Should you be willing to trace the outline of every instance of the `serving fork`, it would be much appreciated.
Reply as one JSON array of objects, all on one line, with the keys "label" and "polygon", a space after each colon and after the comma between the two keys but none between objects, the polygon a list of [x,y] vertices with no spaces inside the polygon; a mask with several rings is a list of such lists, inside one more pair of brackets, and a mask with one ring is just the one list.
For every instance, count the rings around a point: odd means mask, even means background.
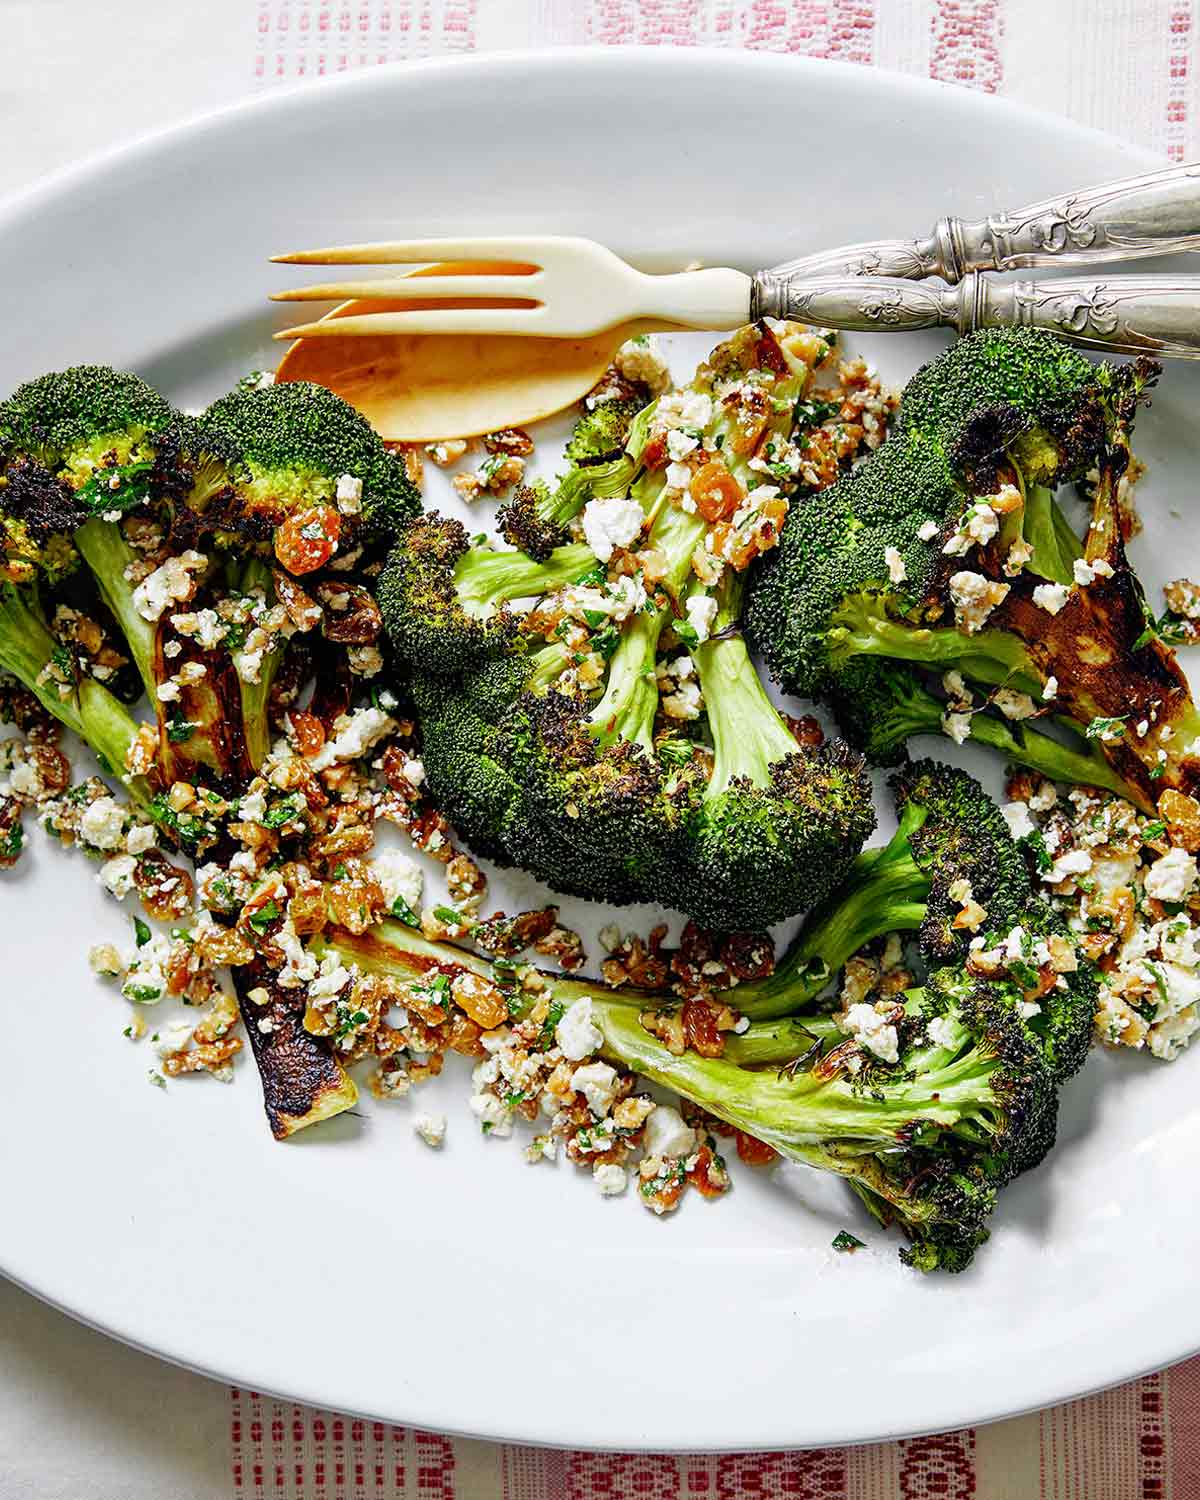
[{"label": "serving fork", "polygon": [[1106,351],[1200,358],[1200,276],[1155,274],[1000,280],[993,273],[1057,265],[1090,265],[1200,249],[1200,168],[1200,162],[1144,173],[973,221],[944,216],[926,239],[876,241],[803,257],[750,275],[726,267],[655,275],[640,272],[594,240],[562,236],[492,236],[350,245],[276,256],[275,261],[294,265],[404,266],[405,274],[324,283],[275,293],[276,301],[387,300],[391,308],[305,324],[275,334],[282,339],[421,334],[497,334],[551,338],[586,338],[631,322],[709,330],[729,329],[760,317],[794,318],[826,327],[862,331],[903,331],[947,326],[963,334],[980,327],[1019,325],[1047,329],[1073,343]]}]

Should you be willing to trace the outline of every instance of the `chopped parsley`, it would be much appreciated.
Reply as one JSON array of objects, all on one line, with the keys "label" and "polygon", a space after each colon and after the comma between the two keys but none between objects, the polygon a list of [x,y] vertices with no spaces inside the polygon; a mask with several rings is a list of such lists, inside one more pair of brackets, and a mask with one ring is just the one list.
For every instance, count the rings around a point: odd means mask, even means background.
[{"label": "chopped parsley", "polygon": [[834,1238],[831,1243],[833,1248],[842,1253],[852,1253],[858,1249],[866,1247],[864,1242],[849,1231],[842,1230]]}]

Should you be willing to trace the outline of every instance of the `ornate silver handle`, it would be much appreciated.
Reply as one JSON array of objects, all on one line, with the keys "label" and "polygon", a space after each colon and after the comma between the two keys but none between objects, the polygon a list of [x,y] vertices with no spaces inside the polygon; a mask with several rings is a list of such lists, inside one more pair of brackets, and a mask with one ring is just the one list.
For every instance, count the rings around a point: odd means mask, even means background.
[{"label": "ornate silver handle", "polygon": [[916,279],[937,277],[954,284],[973,271],[1013,270],[1045,265],[1105,262],[1200,249],[1200,163],[1175,166],[1047,199],[1016,211],[995,213],[975,221],[943,216],[927,239],[885,240],[844,247],[795,260],[773,268],[776,275],[815,277],[872,275]]},{"label": "ornate silver handle", "polygon": [[754,277],[750,315],[798,319],[815,325],[858,331],[907,331],[948,326],[963,334],[980,327],[1021,326],[1046,329],[1075,344],[1111,352],[1200,359],[1200,276],[1115,276],[1103,279],[1055,279],[1000,282],[972,272],[956,286],[891,278],[828,277],[816,279],[766,272]]}]

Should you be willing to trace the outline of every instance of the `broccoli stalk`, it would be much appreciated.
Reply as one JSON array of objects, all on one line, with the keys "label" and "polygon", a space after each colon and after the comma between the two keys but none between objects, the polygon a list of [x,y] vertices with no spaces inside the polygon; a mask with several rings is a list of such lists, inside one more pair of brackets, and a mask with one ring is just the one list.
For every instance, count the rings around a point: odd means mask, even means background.
[{"label": "broccoli stalk", "polygon": [[484,617],[512,600],[540,597],[577,581],[595,567],[595,556],[586,544],[578,543],[557,547],[542,563],[534,562],[522,552],[495,552],[474,548],[464,553],[454,569],[454,585],[458,603],[468,614]]},{"label": "broccoli stalk", "polygon": [[[948,705],[928,690],[915,670],[886,661],[861,661],[839,681],[833,701],[840,726],[847,737],[875,764],[890,765],[905,760],[908,740],[925,735],[949,735],[946,720]],[[1090,785],[1106,789],[1149,811],[1154,810],[1140,783],[1123,777],[1094,740],[1079,736],[1071,720],[1054,720],[1066,738],[1061,741],[1037,729],[1033,721],[1012,721],[997,716],[985,706],[966,715],[969,740],[997,751],[1011,764],[1027,767],[1050,779],[1075,785]]]},{"label": "broccoli stalk", "polygon": [[[269,715],[270,694],[284,654],[283,643],[263,654],[255,682],[238,673],[238,686],[240,701],[240,722],[246,757],[251,768],[256,770],[265,760],[271,744],[271,727]],[[262,558],[251,558],[242,571],[240,581],[241,592],[261,591],[269,603],[273,597],[271,570]]]},{"label": "broccoli stalk", "polygon": [[82,739],[98,757],[104,770],[119,779],[133,799],[148,809],[151,795],[143,779],[126,771],[126,758],[139,728],[125,707],[102,684],[90,677],[78,675],[70,655],[52,636],[32,588],[0,583],[0,669],[19,680],[54,718]]},{"label": "broccoli stalk", "polygon": [[641,611],[621,636],[610,662],[605,690],[588,717],[590,731],[600,744],[623,740],[640,746],[648,753],[652,753],[654,720],[658,705],[658,693],[655,674],[656,649],[665,623],[664,613],[656,611],[649,614]]}]

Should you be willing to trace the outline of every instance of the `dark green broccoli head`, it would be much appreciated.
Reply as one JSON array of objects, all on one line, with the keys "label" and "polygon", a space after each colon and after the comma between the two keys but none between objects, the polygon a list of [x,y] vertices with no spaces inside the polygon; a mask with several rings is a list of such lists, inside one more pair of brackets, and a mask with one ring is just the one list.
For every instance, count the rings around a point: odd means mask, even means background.
[{"label": "dark green broccoli head", "polygon": [[139,376],[102,366],[79,366],[46,374],[17,388],[10,399],[10,406],[25,417],[40,452],[31,455],[42,458],[46,465],[77,482],[86,482],[95,469],[127,464],[139,457],[153,457],[153,436],[176,416],[173,407]]},{"label": "dark green broccoli head", "polygon": [[939,734],[945,705],[930,693],[913,670],[877,657],[857,657],[842,665],[832,680],[828,697],[840,728],[851,744],[860,749],[873,766],[894,766],[907,760],[906,741],[918,735]]},{"label": "dark green broccoli head", "polygon": [[786,689],[810,696],[828,691],[833,660],[854,653],[905,654],[856,636],[854,622],[839,629],[839,616],[856,596],[872,595],[871,616],[911,626],[954,616],[947,589],[950,575],[966,566],[960,553],[943,551],[974,501],[984,501],[1014,479],[1027,504],[1005,515],[998,535],[990,544],[997,576],[1008,548],[1020,538],[1036,546],[1027,565],[1032,583],[1059,577],[1081,550],[1036,488],[1077,478],[1092,467],[1154,373],[1146,366],[1095,366],[1051,335],[1034,330],[1000,329],[971,334],[919,371],[907,387],[891,437],[873,455],[829,489],[791,508],[778,548],[769,554],[751,585],[745,620],[755,642]]},{"label": "dark green broccoli head", "polygon": [[844,877],[875,825],[871,783],[860,756],[839,740],[819,747],[799,746],[771,765],[766,786],[741,775],[714,796],[706,792],[690,820],[686,863],[680,867],[683,888],[675,903],[684,905],[702,925],[726,931],[740,931],[771,924],[820,901]]},{"label": "dark green broccoli head", "polygon": [[327,388],[306,382],[291,382],[252,389],[236,389],[210,406],[199,421],[203,443],[218,452],[221,439],[241,455],[245,472],[237,481],[244,526],[252,534],[279,527],[291,516],[322,506],[341,515],[341,548],[345,552],[357,537],[391,536],[420,511],[420,495],[405,473],[403,462],[386,448],[365,417]]},{"label": "dark green broccoli head", "polygon": [[527,658],[517,656],[488,662],[462,680],[415,674],[410,687],[421,726],[423,760],[430,791],[459,834],[479,853],[506,867],[514,862],[507,845],[510,815],[519,806],[522,792],[509,761],[516,745],[506,720],[530,682],[531,666]]},{"label": "dark green broccoli head", "polygon": [[455,587],[455,568],[471,552],[466,529],[458,520],[431,513],[408,523],[390,553],[378,583],[377,595],[389,639],[397,654],[418,669],[444,674],[470,669],[490,657],[514,650],[517,638],[517,619],[504,607],[483,618],[468,613]]},{"label": "dark green broccoli head", "polygon": [[180,414],[156,437],[156,459],[150,480],[153,493],[161,500],[170,523],[170,541],[179,548],[195,546],[202,536],[215,532],[237,532],[241,504],[236,486],[249,478],[237,443],[223,432],[192,417]]},{"label": "dark green broccoli head", "polygon": [[973,931],[953,926],[965,902],[960,894],[950,894],[960,881],[965,881],[975,901],[985,908],[989,927],[1006,931],[1019,920],[1033,893],[1022,851],[1014,843],[1006,821],[983,787],[964,771],[927,759],[910,763],[893,776],[890,783],[901,827],[905,831],[914,861],[931,880],[926,915],[921,928],[922,949],[931,960],[964,957]]},{"label": "dark green broccoli head", "polygon": [[49,373],[19,387],[8,402],[20,425],[15,444],[10,426],[9,459],[28,456],[66,482],[89,513],[125,512],[147,501],[150,477],[156,454],[157,434],[175,418],[174,409],[152,387],[135,375],[100,366],[81,366]]},{"label": "dark green broccoli head", "polygon": [[516,487],[511,498],[498,508],[496,519],[497,531],[510,545],[537,561],[543,561],[557,548],[567,543],[570,538],[569,528],[556,518],[553,493],[543,479]]},{"label": "dark green broccoli head", "polygon": [[587,700],[554,691],[542,697],[523,698],[512,720],[523,750],[523,818],[511,828],[516,861],[540,875],[557,890],[617,902],[663,899],[666,874],[683,856],[684,813],[692,791],[690,778],[668,777],[653,752],[627,738],[598,738]]}]

